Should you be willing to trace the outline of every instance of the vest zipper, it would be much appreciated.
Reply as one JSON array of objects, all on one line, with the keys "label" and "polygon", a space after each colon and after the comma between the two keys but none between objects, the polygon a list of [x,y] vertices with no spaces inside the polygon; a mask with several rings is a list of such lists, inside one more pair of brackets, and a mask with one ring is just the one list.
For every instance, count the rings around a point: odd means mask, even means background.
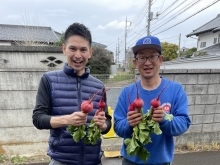
[{"label": "vest zipper", "polygon": [[[81,80],[78,76],[77,79],[77,83],[78,97],[79,109],[80,111],[81,106],[80,106],[82,101],[81,96]],[[82,145],[82,150],[80,164],[83,165],[84,165],[84,160],[83,162],[84,158],[84,146]],[[82,143],[83,145],[83,142],[81,142]]]}]

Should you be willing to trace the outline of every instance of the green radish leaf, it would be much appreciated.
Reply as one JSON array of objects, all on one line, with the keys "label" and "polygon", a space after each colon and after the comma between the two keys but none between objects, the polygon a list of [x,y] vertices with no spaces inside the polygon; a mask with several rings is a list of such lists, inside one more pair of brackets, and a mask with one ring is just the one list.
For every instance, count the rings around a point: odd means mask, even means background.
[{"label": "green radish leaf", "polygon": [[170,121],[173,119],[173,115],[171,114],[169,114],[165,113],[165,118],[163,119]]},{"label": "green radish leaf", "polygon": [[90,140],[88,138],[84,138],[84,143],[86,144],[90,144]]},{"label": "green radish leaf", "polygon": [[150,120],[148,120],[147,123],[148,126],[154,126],[155,122],[156,121]]},{"label": "green radish leaf", "polygon": [[101,131],[97,125],[95,123],[93,119],[92,119],[88,127],[87,136],[85,138],[84,142],[86,142],[86,144],[90,144],[95,145],[97,142],[101,137]]},{"label": "green radish leaf", "polygon": [[126,138],[124,141],[124,142],[126,146],[131,142],[131,138]]},{"label": "green radish leaf", "polygon": [[148,131],[144,131],[140,130],[139,141],[144,144],[144,142],[147,141],[145,140],[149,138],[149,136],[150,136]]},{"label": "green radish leaf", "polygon": [[72,136],[74,141],[77,142],[78,142],[86,135],[85,130],[85,125],[80,126],[76,126],[70,125],[67,127],[67,129],[70,133]]},{"label": "green radish leaf", "polygon": [[133,129],[133,136],[137,141],[139,138],[139,131],[138,126],[135,126]]},{"label": "green radish leaf", "polygon": [[137,155],[144,163],[145,164],[150,155],[150,154],[143,146],[141,147],[140,148],[137,153]]},{"label": "green radish leaf", "polygon": [[155,122],[153,129],[154,127],[154,133],[158,135],[162,133],[161,128],[160,130],[159,123],[157,122]]},{"label": "green radish leaf", "polygon": [[152,117],[152,111],[150,110],[149,109],[145,115],[144,114],[145,121],[148,120],[150,120]]},{"label": "green radish leaf", "polygon": [[130,154],[130,155],[135,153],[136,150],[139,146],[136,140],[132,138],[130,142],[130,144],[129,142],[126,149],[128,154]]},{"label": "green radish leaf", "polygon": [[149,143],[152,143],[151,138],[152,137],[148,136],[143,143],[143,145],[145,145]]},{"label": "green radish leaf", "polygon": [[146,123],[143,121],[142,121],[138,124],[138,128],[141,130],[147,129],[146,128]]}]

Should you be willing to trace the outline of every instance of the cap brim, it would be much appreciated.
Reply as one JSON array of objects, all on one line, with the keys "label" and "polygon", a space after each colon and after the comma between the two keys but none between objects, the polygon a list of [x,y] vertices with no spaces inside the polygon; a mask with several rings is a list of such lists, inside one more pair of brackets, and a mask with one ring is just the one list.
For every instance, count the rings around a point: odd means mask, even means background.
[{"label": "cap brim", "polygon": [[134,46],[132,49],[134,54],[137,54],[138,51],[145,49],[153,49],[157,50],[161,55],[161,47],[157,45],[156,45],[144,44],[146,45],[142,45]]}]

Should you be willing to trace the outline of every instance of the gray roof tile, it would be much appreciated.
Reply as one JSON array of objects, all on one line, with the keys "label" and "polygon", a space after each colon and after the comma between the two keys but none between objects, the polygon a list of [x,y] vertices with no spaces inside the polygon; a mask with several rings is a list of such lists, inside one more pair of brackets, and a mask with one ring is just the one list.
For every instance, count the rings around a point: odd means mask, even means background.
[{"label": "gray roof tile", "polygon": [[45,42],[55,42],[59,40],[59,33],[52,30],[51,27],[33,26],[20,25],[16,25],[0,24],[0,40],[3,41],[26,41]]},{"label": "gray roof tile", "polygon": [[200,33],[211,31],[215,32],[220,30],[220,14],[218,14],[217,17],[208,22],[195,30],[193,30],[193,32],[186,35],[188,37],[195,35],[202,34]]}]

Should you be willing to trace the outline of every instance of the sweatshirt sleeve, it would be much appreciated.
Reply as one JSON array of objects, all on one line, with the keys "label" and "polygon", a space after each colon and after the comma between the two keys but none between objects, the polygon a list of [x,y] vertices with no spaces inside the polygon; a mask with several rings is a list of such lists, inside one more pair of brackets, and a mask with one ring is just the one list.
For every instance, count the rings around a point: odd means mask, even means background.
[{"label": "sweatshirt sleeve", "polygon": [[32,118],[34,126],[38,129],[52,129],[52,128],[50,124],[51,115],[50,117],[51,112],[50,91],[50,87],[48,81],[45,76],[42,76],[40,81],[36,97],[36,101],[34,110],[33,111]]},{"label": "sweatshirt sleeve", "polygon": [[160,123],[160,127],[163,133],[168,135],[171,136],[178,136],[186,132],[188,129],[191,123],[188,113],[188,103],[187,96],[183,88],[181,87],[176,97],[176,99],[173,106],[174,106],[172,111],[173,117],[174,118],[170,121],[164,120]]},{"label": "sweatshirt sleeve", "polygon": [[131,137],[133,132],[133,128],[129,125],[127,118],[128,107],[126,105],[126,99],[127,101],[126,95],[125,88],[123,89],[118,99],[118,101],[116,105],[116,107],[114,111],[114,130],[117,135],[123,138],[129,138]]}]

